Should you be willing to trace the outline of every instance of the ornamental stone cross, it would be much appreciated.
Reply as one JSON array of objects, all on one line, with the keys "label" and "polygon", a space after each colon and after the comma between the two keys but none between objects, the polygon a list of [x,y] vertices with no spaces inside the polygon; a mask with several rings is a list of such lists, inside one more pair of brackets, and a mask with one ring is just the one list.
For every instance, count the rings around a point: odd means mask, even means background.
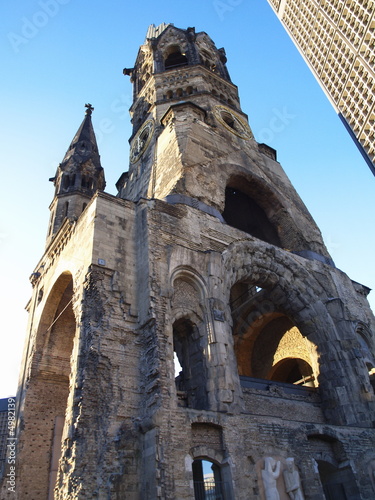
[{"label": "ornamental stone cross", "polygon": [[94,107],[89,103],[90,104],[85,104],[85,106],[87,109],[85,114],[87,115],[91,115],[93,110],[94,110]]}]

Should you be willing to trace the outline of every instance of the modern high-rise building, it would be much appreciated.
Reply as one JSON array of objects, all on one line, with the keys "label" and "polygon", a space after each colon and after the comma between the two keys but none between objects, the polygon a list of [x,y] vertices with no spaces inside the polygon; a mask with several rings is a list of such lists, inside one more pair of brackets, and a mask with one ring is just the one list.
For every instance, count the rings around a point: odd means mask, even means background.
[{"label": "modern high-rise building", "polygon": [[104,192],[105,180],[93,126],[91,104],[55,174],[46,249],[31,277],[33,291],[29,307],[29,324],[18,393],[16,495],[0,497],[13,500],[249,500],[286,499],[291,497],[308,500],[371,500],[375,490],[375,398],[371,379],[375,365],[375,320],[366,298],[369,290],[335,267],[314,220],[278,162],[275,150],[256,141],[239,99],[238,87],[231,81],[224,49],[217,47],[207,33],[165,24],[150,28],[132,67],[123,70],[133,84],[129,170],[119,174],[116,196]]},{"label": "modern high-rise building", "polygon": [[375,39],[375,2],[371,0],[267,0],[270,4],[317,79],[375,176],[375,74],[374,65],[375,53],[374,49]]}]

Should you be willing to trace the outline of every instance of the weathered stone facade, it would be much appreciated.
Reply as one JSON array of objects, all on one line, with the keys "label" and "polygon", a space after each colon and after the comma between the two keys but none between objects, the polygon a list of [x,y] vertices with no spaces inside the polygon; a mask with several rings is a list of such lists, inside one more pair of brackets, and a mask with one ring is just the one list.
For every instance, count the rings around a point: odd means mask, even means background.
[{"label": "weathered stone facade", "polygon": [[[133,500],[214,498],[229,500],[266,499],[262,473],[266,457],[272,457],[281,471],[274,483],[281,500],[289,499],[283,478],[288,458],[293,457],[306,500],[335,499],[374,499],[375,441],[374,393],[369,374],[374,367],[374,319],[366,298],[369,290],[335,268],[313,220],[279,164],[274,150],[255,141],[239,104],[237,89],[230,80],[223,49],[217,50],[207,34],[165,26],[150,29],[133,68],[124,71],[134,82],[134,101],[131,111],[134,128],[129,172],[119,177],[117,198],[103,192],[104,179],[94,145],[82,162],[63,164],[54,179],[56,187],[48,246],[32,277],[34,291],[30,306],[30,324],[18,397],[18,428],[17,499],[126,499]],[[93,184],[66,183],[66,192],[59,191],[63,175],[76,176],[75,169],[97,175]],[[77,158],[82,133],[95,143],[89,114],[72,144],[68,158]],[[211,463],[216,497],[210,497],[204,482],[203,466]],[[86,206],[80,206],[83,195],[91,199]]]}]

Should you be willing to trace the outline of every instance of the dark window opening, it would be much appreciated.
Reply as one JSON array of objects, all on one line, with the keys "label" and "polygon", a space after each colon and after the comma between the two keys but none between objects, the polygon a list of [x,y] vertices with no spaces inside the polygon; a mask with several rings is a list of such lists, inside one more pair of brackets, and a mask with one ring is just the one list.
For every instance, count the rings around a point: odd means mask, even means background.
[{"label": "dark window opening", "polygon": [[200,342],[201,338],[197,327],[190,320],[184,319],[180,319],[173,324],[173,341],[175,357],[175,370],[176,374],[175,381],[177,393],[180,399],[185,400],[188,407],[198,409],[207,409],[208,402],[206,386],[206,371],[205,360],[203,350]]},{"label": "dark window opening", "polygon": [[83,203],[82,208],[82,213],[84,211],[87,205],[87,203]]},{"label": "dark window opening", "polygon": [[67,217],[68,216],[69,206],[69,202],[65,202],[64,209],[64,217]]},{"label": "dark window opening", "polygon": [[222,500],[226,498],[225,493],[225,486],[221,478],[220,466],[210,461],[202,459],[197,459],[193,461],[192,467],[193,471],[194,492],[195,500]]},{"label": "dark window opening", "polygon": [[318,460],[318,470],[324,493],[326,500],[346,500],[350,498],[360,498],[357,485],[354,476],[352,469],[350,467],[338,468],[328,462],[322,460]]},{"label": "dark window opening", "polygon": [[81,187],[87,189],[92,189],[93,187],[94,182],[93,179],[88,176],[83,176],[81,180]]},{"label": "dark window opening", "polygon": [[222,118],[232,129],[236,130],[235,122],[233,118],[230,114],[226,113],[222,113]]},{"label": "dark window opening", "polygon": [[223,213],[223,217],[228,224],[253,236],[276,246],[282,246],[276,230],[269,220],[263,209],[252,199],[248,195],[237,189],[228,187],[225,192],[225,208]]},{"label": "dark window opening", "polygon": [[50,218],[48,233],[48,237],[50,235],[52,231],[53,225],[55,214],[56,213],[52,212]]},{"label": "dark window opening", "polygon": [[165,69],[168,69],[176,67],[183,66],[188,64],[188,60],[185,54],[181,53],[179,47],[174,47],[172,52],[169,54],[165,60]]},{"label": "dark window opening", "polygon": [[69,175],[65,175],[63,179],[63,185],[64,189],[67,189],[68,188],[70,184],[70,180]]}]

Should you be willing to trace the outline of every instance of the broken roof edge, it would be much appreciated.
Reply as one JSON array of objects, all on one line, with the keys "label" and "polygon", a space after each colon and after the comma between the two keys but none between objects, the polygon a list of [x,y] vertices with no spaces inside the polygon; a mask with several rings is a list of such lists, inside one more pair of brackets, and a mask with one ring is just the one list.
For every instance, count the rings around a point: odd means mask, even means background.
[{"label": "broken roof edge", "polygon": [[162,23],[157,26],[154,24],[149,25],[146,35],[146,41],[149,39],[153,38],[157,38],[161,33],[165,31],[166,28],[170,26],[174,26],[174,24],[172,23]]}]

